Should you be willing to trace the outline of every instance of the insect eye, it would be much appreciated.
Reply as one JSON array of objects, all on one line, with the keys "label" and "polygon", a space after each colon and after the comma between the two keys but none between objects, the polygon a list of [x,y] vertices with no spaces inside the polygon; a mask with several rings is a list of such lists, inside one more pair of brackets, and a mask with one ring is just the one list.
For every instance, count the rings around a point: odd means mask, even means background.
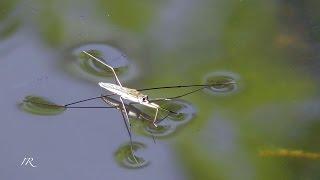
[{"label": "insect eye", "polygon": [[146,96],[142,98],[142,101],[145,102],[148,100],[148,97]]}]

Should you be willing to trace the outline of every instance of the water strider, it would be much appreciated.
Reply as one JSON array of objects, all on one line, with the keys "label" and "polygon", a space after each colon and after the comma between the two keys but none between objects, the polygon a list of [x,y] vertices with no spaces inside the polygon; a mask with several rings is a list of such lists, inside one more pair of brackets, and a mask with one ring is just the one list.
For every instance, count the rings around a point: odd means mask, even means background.
[{"label": "water strider", "polygon": [[[135,112],[139,117],[148,121],[152,121],[153,126],[157,128],[157,123],[161,121],[166,118],[170,114],[177,114],[177,113],[162,107],[155,102],[160,101],[169,101],[175,99],[194,93],[203,89],[212,87],[213,86],[218,86],[231,84],[235,84],[234,81],[219,83],[208,84],[186,85],[166,86],[150,88],[140,89],[135,89],[124,87],[121,83],[113,67],[107,64],[86,51],[81,51],[92,59],[102,64],[113,72],[116,84],[111,83],[99,82],[99,86],[113,94],[103,95],[91,98],[81,100],[63,105],[64,106],[56,105],[49,105],[54,106],[66,108],[115,108],[120,110],[122,116],[127,130],[129,135],[130,140],[131,152],[133,157],[137,164],[140,164],[135,157],[133,149],[131,130],[131,126],[129,117],[129,113]],[[187,88],[190,87],[200,87],[188,92],[181,95],[167,98],[163,98],[149,99],[148,95],[142,93],[142,91],[146,91],[159,89],[180,88]],[[72,106],[72,105],[87,101],[101,98],[111,107],[102,106],[104,107],[92,107]],[[140,104],[150,108],[155,109],[155,114],[153,118],[133,108],[132,104]],[[112,102],[111,100],[106,97],[118,95],[120,100],[121,104]],[[167,116],[158,120],[158,115],[159,109],[168,112]],[[129,105],[125,105],[124,100],[130,101]],[[37,103],[36,101],[32,103]],[[37,104],[42,104],[41,102]]]}]

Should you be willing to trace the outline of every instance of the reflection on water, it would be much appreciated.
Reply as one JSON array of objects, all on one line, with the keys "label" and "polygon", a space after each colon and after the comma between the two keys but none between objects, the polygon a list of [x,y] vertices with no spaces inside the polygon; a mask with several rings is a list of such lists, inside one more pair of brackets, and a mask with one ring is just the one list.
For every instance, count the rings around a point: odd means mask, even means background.
[{"label": "reflection on water", "polygon": [[[147,119],[149,120],[138,123],[134,125],[138,128],[135,130],[139,133],[150,136],[157,137],[169,137],[174,134],[178,133],[177,131],[181,130],[179,127],[186,124],[192,120],[195,116],[196,112],[195,108],[189,103],[187,101],[181,100],[172,100],[168,101],[158,101],[157,104],[164,108],[174,112],[178,114],[169,113],[165,111],[160,110],[158,120],[158,127],[153,126],[152,122],[153,118]],[[155,111],[147,107],[139,107],[139,105],[136,105],[144,112],[148,114],[153,114],[148,116],[152,118],[154,114],[155,113],[151,111]]]},{"label": "reflection on water", "polygon": [[221,71],[222,72],[213,72],[207,75],[205,79],[205,83],[208,84],[212,84],[214,85],[209,87],[211,88],[207,88],[206,91],[216,95],[226,95],[228,94],[237,92],[239,89],[239,76],[235,74],[234,73]]},{"label": "reflection on water", "polygon": [[19,104],[20,109],[26,112],[37,115],[41,115],[45,116],[52,115],[57,115],[62,113],[67,109],[62,106],[60,106],[42,97],[36,96],[26,96],[22,103]]},{"label": "reflection on water", "polygon": [[160,105],[161,106],[177,113],[178,114],[174,114],[170,113],[168,118],[168,121],[172,121],[177,124],[175,125],[180,125],[185,124],[192,120],[196,115],[196,110],[194,106],[191,103],[184,100],[178,99],[174,100],[168,101],[163,101],[159,103]]},{"label": "reflection on water", "polygon": [[70,68],[76,73],[75,75],[79,76],[82,72],[83,76],[93,76],[101,78],[106,78],[113,79],[113,75],[112,70],[106,67],[102,64],[98,62],[93,60],[87,55],[81,51],[86,51],[99,59],[112,66],[117,74],[122,80],[126,80],[130,79],[134,77],[136,73],[136,67],[133,61],[130,59],[122,52],[118,49],[107,44],[97,43],[92,43],[90,44],[85,44],[75,48],[71,52],[75,60]]},{"label": "reflection on water", "polygon": [[[169,113],[165,111],[160,111],[158,115],[157,122],[158,127],[155,127],[153,123],[154,117],[154,109],[147,107],[135,104],[125,104],[128,115],[132,120],[131,121],[134,131],[140,134],[146,135],[152,137],[166,137],[175,133],[179,126],[187,123],[195,117],[196,112],[194,107],[189,103],[183,100],[172,100],[168,101],[160,101],[156,102],[162,107],[178,114]],[[115,107],[125,113],[120,101],[108,96],[102,98],[104,102],[110,105]]]},{"label": "reflection on water", "polygon": [[115,158],[118,164],[122,166],[123,167],[132,169],[141,168],[148,166],[151,163],[142,157],[136,156],[139,152],[144,150],[146,147],[147,146],[142,143],[137,142],[133,142],[132,148],[134,152],[135,155],[132,154],[131,150],[130,143],[127,143],[119,147],[119,148],[115,153]]},{"label": "reflection on water", "polygon": [[139,126],[135,126],[139,128],[137,132],[147,136],[152,137],[165,137],[172,134],[176,130],[176,126],[167,121],[163,121],[157,124],[159,125],[156,127],[152,125],[149,123],[143,123],[143,124]]}]

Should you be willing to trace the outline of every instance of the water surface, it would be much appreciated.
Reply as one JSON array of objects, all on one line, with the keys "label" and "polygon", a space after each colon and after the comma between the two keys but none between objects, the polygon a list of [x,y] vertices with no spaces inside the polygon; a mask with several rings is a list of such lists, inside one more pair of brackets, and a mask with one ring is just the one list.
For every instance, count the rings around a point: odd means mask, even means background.
[{"label": "water surface", "polygon": [[[0,166],[1,179],[158,179],[176,180],[197,179],[320,179],[319,162],[312,158],[280,156],[259,156],[261,150],[276,152],[281,148],[289,154],[295,151],[315,153],[320,152],[318,141],[320,120],[319,107],[319,24],[318,1],[310,0],[301,2],[228,0],[200,1],[144,1],[134,2],[127,0],[62,1],[2,0],[0,4],[0,79],[1,85],[0,155],[2,162]],[[227,86],[214,86],[163,105],[175,109],[181,116],[169,116],[160,123],[159,129],[155,129],[143,123],[141,119],[133,119],[133,139],[136,144],[136,155],[143,166],[136,166],[127,152],[129,139],[122,117],[117,109],[61,109],[57,107],[23,102],[25,98],[36,97],[38,101],[58,105],[63,105],[84,98],[94,97],[106,92],[98,86],[98,82],[114,82],[110,72],[79,52],[87,50],[114,66],[124,86],[139,89],[162,86],[209,83],[216,82],[236,82]],[[147,91],[150,98],[176,96],[193,89],[179,89]],[[37,167],[19,166],[25,157],[32,157]],[[102,100],[80,104],[84,106],[107,106]],[[154,110],[140,108],[138,112],[153,117]],[[167,115],[162,111],[161,116]]]}]

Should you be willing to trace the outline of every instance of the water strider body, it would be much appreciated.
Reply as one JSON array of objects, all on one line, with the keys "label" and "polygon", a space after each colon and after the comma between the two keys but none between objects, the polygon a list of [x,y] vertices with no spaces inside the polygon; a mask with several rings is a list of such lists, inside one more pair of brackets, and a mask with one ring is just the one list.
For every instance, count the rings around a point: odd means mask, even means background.
[{"label": "water strider body", "polygon": [[[152,122],[152,117],[146,113],[143,112],[143,111],[136,107],[131,104],[126,104],[126,107],[129,117],[131,117],[142,120],[143,121]],[[124,113],[124,110],[122,106],[121,107],[121,102],[115,99],[108,96],[103,96],[102,94],[102,99],[105,103],[114,107],[120,111]],[[154,123],[150,123],[150,125],[152,124]]]},{"label": "water strider body", "polygon": [[145,95],[138,91],[138,90],[125,87],[124,87],[110,83],[107,83],[99,82],[99,86],[111,92],[121,96],[124,99],[131,101],[135,103],[138,103],[145,106],[156,109],[159,109],[160,107],[159,105],[153,102],[150,102],[147,95]]}]

